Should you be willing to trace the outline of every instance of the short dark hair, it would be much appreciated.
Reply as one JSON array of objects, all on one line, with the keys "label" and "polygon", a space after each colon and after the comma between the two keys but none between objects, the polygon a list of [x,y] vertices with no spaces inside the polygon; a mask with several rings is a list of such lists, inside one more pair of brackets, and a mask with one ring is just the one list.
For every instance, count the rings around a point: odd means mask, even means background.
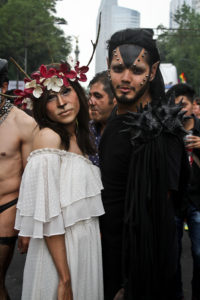
[{"label": "short dark hair", "polygon": [[93,78],[89,83],[89,87],[90,87],[94,84],[98,82],[99,82],[103,84],[103,89],[108,95],[109,99],[109,103],[111,104],[113,103],[114,95],[111,88],[110,81],[108,76],[108,72],[106,71],[101,71],[103,72],[96,73],[96,74]]},{"label": "short dark hair", "polygon": [[110,40],[107,41],[108,47],[108,57],[109,63],[111,62],[113,54],[113,50],[120,46],[120,45],[131,44],[139,46],[147,51],[150,56],[151,61],[151,65],[158,61],[160,61],[160,57],[156,42],[153,38],[153,34],[154,34],[153,30],[148,28],[146,29],[139,29],[127,28],[127,29],[119,31],[115,33],[111,36]]},{"label": "short dark hair", "polygon": [[[83,154],[94,154],[94,148],[90,139],[89,134],[89,120],[88,103],[87,98],[84,91],[79,82],[73,81],[75,82],[69,80],[70,84],[75,91],[78,97],[80,105],[80,109],[77,118],[77,122],[78,126],[77,131],[77,142]],[[69,148],[70,137],[70,133],[67,131],[66,126],[60,123],[53,121],[49,118],[47,114],[46,105],[48,101],[50,92],[52,92],[45,89],[41,97],[38,99],[33,98],[33,116],[38,124],[40,129],[47,127],[55,131],[60,137],[63,145],[66,150],[70,149]],[[48,69],[52,67],[60,69],[60,64],[53,64],[47,66]],[[70,66],[68,65],[68,66],[70,70]]]},{"label": "short dark hair", "polygon": [[[151,68],[154,63],[160,62],[160,57],[158,49],[156,44],[156,40],[153,39],[153,34],[154,34],[153,30],[148,28],[144,29],[139,29],[127,28],[127,29],[119,31],[115,33],[111,36],[110,40],[107,41],[108,47],[108,60],[110,65],[113,55],[113,50],[122,45],[127,45],[131,44],[143,48],[147,51],[147,62]],[[152,105],[158,105],[166,100],[165,93],[165,87],[163,78],[160,70],[158,65],[158,68],[154,79],[150,83],[149,87],[150,93],[152,97]]]},{"label": "short dark hair", "polygon": [[9,82],[8,75],[8,61],[5,59],[1,59],[0,57],[0,87],[2,87],[4,82]]},{"label": "short dark hair", "polygon": [[197,97],[193,100],[195,101],[197,105],[200,105],[200,97]]},{"label": "short dark hair", "polygon": [[167,100],[168,99],[172,96],[176,97],[174,98],[181,96],[186,96],[191,103],[193,103],[195,94],[195,91],[191,85],[184,83],[180,83],[171,87],[166,93]]}]

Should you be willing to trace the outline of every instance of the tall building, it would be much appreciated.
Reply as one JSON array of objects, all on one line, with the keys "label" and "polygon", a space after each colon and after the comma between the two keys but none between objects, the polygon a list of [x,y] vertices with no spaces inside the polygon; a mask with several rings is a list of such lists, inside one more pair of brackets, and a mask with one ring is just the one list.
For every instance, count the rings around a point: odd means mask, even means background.
[{"label": "tall building", "polygon": [[197,12],[200,13],[200,0],[171,0],[170,5],[170,28],[177,28],[177,24],[174,20],[173,18],[175,13],[176,13],[176,10],[181,8],[181,7],[184,3],[192,8]]},{"label": "tall building", "polygon": [[105,70],[107,67],[106,63],[107,51],[107,47],[106,42],[111,36],[115,32],[127,28],[136,28],[140,27],[140,13],[137,11],[123,7],[118,6],[117,0],[102,0],[100,5],[98,14],[97,19],[97,28],[98,30],[99,19],[99,15],[101,11],[101,28],[98,45],[96,51],[96,64],[95,71],[96,73]]}]

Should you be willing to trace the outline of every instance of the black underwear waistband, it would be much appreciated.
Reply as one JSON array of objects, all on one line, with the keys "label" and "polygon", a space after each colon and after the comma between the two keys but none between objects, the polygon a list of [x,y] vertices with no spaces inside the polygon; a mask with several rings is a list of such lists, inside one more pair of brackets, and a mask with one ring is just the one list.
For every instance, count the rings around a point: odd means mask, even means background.
[{"label": "black underwear waistband", "polygon": [[11,237],[0,237],[0,244],[3,245],[10,245],[15,243],[17,238],[19,237],[17,236],[13,236]]},{"label": "black underwear waistband", "polygon": [[0,213],[2,213],[2,212],[16,204],[18,200],[18,198],[15,199],[5,204],[1,205],[0,206]]}]

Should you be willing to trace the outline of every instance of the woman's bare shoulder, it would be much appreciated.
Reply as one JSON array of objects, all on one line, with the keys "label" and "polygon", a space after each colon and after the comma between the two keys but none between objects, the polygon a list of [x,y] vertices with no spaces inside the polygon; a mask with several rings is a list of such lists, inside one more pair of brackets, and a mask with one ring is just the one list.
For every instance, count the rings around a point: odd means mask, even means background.
[{"label": "woman's bare shoulder", "polygon": [[44,148],[52,148],[61,149],[61,139],[59,135],[56,132],[49,128],[44,128],[40,130],[39,131],[36,135],[33,142],[33,150]]}]

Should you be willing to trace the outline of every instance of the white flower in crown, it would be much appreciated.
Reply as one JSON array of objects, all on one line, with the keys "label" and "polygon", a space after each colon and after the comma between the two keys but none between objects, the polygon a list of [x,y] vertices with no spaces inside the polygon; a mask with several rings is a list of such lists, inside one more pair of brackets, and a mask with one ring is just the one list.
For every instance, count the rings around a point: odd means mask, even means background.
[{"label": "white flower in crown", "polygon": [[36,80],[31,80],[33,81],[26,82],[25,87],[27,89],[31,88],[35,88],[37,85]]},{"label": "white flower in crown", "polygon": [[33,108],[32,102],[30,98],[27,98],[23,99],[22,103],[25,104],[26,104],[26,108],[32,110]]},{"label": "white flower in crown", "polygon": [[40,98],[43,93],[43,90],[40,85],[36,85],[36,89],[35,87],[33,91],[33,96],[36,98]]},{"label": "white flower in crown", "polygon": [[63,85],[63,79],[57,77],[57,76],[53,76],[51,77],[46,79],[43,83],[43,85],[47,87],[47,90],[51,90],[55,92],[59,92],[61,88]]},{"label": "white flower in crown", "polygon": [[31,80],[33,81],[28,82],[25,84],[25,88],[28,89],[33,88],[33,96],[36,98],[40,98],[41,94],[42,96],[43,90],[41,87],[41,85],[37,84],[36,80]]}]

